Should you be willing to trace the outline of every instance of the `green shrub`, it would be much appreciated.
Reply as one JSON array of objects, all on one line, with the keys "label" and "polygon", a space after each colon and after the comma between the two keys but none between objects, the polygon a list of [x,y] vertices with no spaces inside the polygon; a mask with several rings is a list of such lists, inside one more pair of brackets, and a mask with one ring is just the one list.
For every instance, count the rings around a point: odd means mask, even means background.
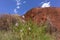
[{"label": "green shrub", "polygon": [[0,31],[0,40],[53,40],[53,38],[48,34],[47,34],[45,30],[46,30],[47,25],[45,24],[44,24],[40,26],[38,26],[38,25],[33,23],[30,21],[24,24],[20,22],[18,23],[20,24],[16,27],[15,25],[12,25],[11,29],[12,27],[12,31],[6,31],[8,32],[4,31]]},{"label": "green shrub", "polygon": [[[17,15],[14,15],[13,19],[12,17],[13,16],[10,17],[9,15],[7,16],[2,16],[2,20],[0,17],[0,28],[2,28],[2,31],[0,29],[0,40],[52,40],[54,39],[50,36],[52,35],[47,34],[46,31],[47,23],[42,24],[38,25],[37,24],[32,22],[33,21],[29,21],[25,23],[22,23],[22,19]],[[11,29],[7,31],[3,30],[3,28],[4,28],[8,29],[6,28]],[[17,19],[18,25],[18,26],[15,25],[16,21]],[[9,19],[12,18],[12,19],[13,20]],[[7,20],[8,18],[8,22]],[[5,23],[5,21],[6,21],[6,22]],[[4,24],[3,25],[3,23],[4,23]],[[5,26],[6,26],[6,27],[5,28]]]}]

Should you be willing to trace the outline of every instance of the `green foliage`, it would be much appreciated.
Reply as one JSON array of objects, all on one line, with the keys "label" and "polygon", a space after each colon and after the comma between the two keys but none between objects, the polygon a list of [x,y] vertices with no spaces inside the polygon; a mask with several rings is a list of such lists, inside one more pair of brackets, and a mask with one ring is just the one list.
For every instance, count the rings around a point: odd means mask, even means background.
[{"label": "green foliage", "polygon": [[45,24],[44,24],[40,26],[36,25],[38,24],[33,23],[30,21],[24,24],[20,22],[19,21],[19,25],[17,27],[14,25],[12,25],[11,29],[12,27],[12,31],[6,31],[8,32],[4,31],[0,31],[0,40],[52,40],[51,36],[48,34],[47,34],[45,30],[46,30],[47,25]]}]

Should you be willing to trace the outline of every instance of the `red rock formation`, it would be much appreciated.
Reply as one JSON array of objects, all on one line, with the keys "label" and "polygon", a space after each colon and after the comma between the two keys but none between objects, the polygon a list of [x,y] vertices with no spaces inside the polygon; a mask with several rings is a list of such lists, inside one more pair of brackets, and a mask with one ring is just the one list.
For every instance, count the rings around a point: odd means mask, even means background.
[{"label": "red rock formation", "polygon": [[47,15],[47,20],[49,20],[50,24],[54,27],[56,27],[59,31],[60,29],[60,8],[47,8],[49,9]]},{"label": "red rock formation", "polygon": [[30,19],[38,24],[41,23],[45,23],[43,22],[48,21],[51,25],[52,26],[58,29],[59,31],[60,29],[60,8],[50,7],[46,8],[34,8],[28,11],[24,16],[25,16],[25,20],[28,20],[26,21],[30,20]]},{"label": "red rock formation", "polygon": [[46,15],[46,9],[38,8],[34,8],[30,10],[23,16],[25,16],[25,20],[28,20],[26,21],[31,20],[39,24],[41,22],[43,22],[47,19],[44,17],[47,17],[43,15]]}]

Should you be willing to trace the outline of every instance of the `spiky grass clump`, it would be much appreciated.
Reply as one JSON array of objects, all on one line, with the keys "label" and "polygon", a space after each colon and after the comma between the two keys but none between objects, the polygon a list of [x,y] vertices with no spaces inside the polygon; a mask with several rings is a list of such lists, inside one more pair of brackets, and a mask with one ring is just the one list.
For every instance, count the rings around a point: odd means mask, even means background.
[{"label": "spiky grass clump", "polygon": [[[13,16],[13,19],[12,16],[11,17],[8,15],[7,17],[3,16],[3,19],[0,18],[0,28],[4,27],[5,28],[5,26],[7,26],[6,28],[10,29],[10,30],[6,31],[2,29],[2,31],[0,30],[0,40],[53,40],[50,35],[46,33],[46,27],[47,27],[47,24],[46,23],[44,24],[37,25],[36,23],[33,23],[32,21],[29,21],[25,23],[22,23],[22,21],[21,18],[18,15]],[[16,21],[13,20],[17,20],[18,23],[18,26],[15,25],[14,23],[16,23]],[[5,25],[1,23],[5,23]],[[13,21],[9,20],[12,19]],[[6,22],[3,21],[6,21]],[[7,19],[9,19],[7,20]],[[6,24],[6,23],[8,23]],[[7,25],[9,25],[7,26]],[[14,22],[13,22],[14,21]],[[9,27],[8,27],[9,26]]]},{"label": "spiky grass clump", "polygon": [[53,40],[49,34],[47,34],[45,30],[47,26],[46,24],[44,25],[38,26],[38,25],[31,22],[28,22],[24,24],[20,22],[19,21],[19,25],[17,27],[13,25],[11,26],[13,26],[12,29],[14,31],[6,31],[8,32],[4,31],[0,31],[0,40]]}]

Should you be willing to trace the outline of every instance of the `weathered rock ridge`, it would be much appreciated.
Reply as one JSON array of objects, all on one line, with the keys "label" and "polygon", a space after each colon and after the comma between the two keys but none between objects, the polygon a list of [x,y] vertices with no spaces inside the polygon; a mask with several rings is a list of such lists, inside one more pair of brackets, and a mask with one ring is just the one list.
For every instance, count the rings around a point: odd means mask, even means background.
[{"label": "weathered rock ridge", "polygon": [[24,16],[25,16],[25,20],[27,21],[30,20],[30,19],[38,24],[41,23],[45,23],[43,22],[48,21],[51,25],[52,26],[58,29],[59,31],[60,29],[60,8],[52,7],[47,7],[45,8],[33,8],[27,12]]}]

